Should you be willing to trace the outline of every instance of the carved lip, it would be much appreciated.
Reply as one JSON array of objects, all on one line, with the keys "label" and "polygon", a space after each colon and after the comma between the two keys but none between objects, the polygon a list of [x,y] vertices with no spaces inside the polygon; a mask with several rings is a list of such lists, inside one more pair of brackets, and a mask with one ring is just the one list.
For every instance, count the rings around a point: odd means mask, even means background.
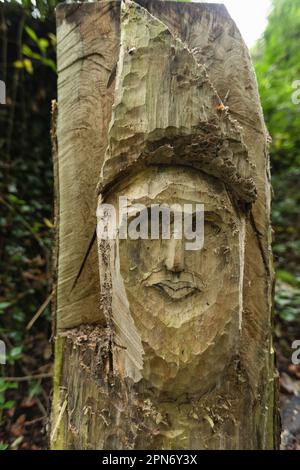
[{"label": "carved lip", "polygon": [[159,282],[151,285],[161,291],[162,291],[174,300],[178,300],[191,295],[200,290],[189,282],[183,282],[181,281],[177,282],[173,282],[164,280]]}]

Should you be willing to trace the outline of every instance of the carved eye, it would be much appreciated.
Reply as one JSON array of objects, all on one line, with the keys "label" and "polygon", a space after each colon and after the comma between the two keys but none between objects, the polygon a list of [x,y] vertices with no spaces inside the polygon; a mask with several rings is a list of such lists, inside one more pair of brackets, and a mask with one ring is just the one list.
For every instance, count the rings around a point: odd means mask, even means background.
[{"label": "carved eye", "polygon": [[[205,212],[204,219],[205,229],[205,233],[208,234],[216,234],[220,233],[221,229],[218,218],[213,213],[209,212]],[[192,220],[192,228],[193,232],[196,232],[197,228],[199,229],[199,227],[197,227],[197,213],[193,213]]]},{"label": "carved eye", "polygon": [[219,234],[221,232],[221,228],[215,223],[211,221],[207,221],[206,223],[205,221],[205,229],[206,227],[210,230],[209,231],[215,234]]},{"label": "carved eye", "polygon": [[217,215],[213,213],[209,212],[205,213],[205,236],[209,236],[218,235],[221,231],[220,221],[218,216]]}]

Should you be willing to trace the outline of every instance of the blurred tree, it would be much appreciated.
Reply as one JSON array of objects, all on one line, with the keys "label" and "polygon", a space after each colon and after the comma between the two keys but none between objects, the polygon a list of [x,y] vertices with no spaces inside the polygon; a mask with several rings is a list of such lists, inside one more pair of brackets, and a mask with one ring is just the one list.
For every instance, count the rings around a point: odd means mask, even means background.
[{"label": "blurred tree", "polygon": [[[51,292],[51,271],[50,267],[52,230],[52,172],[51,149],[49,133],[51,99],[56,97],[55,39],[54,1],[37,1],[36,7],[30,0],[21,2],[9,1],[0,2],[0,79],[6,82],[6,104],[0,106],[0,312],[0,339],[4,341],[7,347],[7,364],[0,367],[1,376],[23,376],[35,374],[37,370],[45,364],[43,349],[50,334],[50,308],[43,309],[43,316],[28,334],[26,326]],[[41,394],[46,395],[37,382],[26,381],[17,384],[14,390],[2,377],[0,384],[0,440],[4,446],[12,443],[15,438],[11,435],[7,441],[5,432],[14,420],[15,411],[22,399],[32,392],[40,396],[46,409],[48,405]],[[42,434],[40,432],[36,442],[40,445]],[[35,336],[39,334],[39,341],[34,341]]]},{"label": "blurred tree", "polygon": [[289,280],[298,285],[300,280],[300,218],[299,214],[300,194],[299,180],[300,172],[300,104],[293,103],[292,97],[296,90],[293,86],[296,80],[300,80],[300,50],[299,46],[300,34],[300,2],[293,0],[273,0],[272,9],[265,33],[253,51],[262,102],[268,128],[273,140],[271,147],[271,159],[273,179],[273,185],[275,194],[273,206],[273,221],[276,235],[274,249],[277,264],[280,269],[279,276],[285,281]]},{"label": "blurred tree", "polygon": [[[50,223],[44,222],[51,219],[52,207],[52,168],[49,132],[50,124],[50,102],[56,95],[55,46],[55,24],[53,10],[46,17],[34,7],[30,1],[24,1],[23,5],[7,1],[0,4],[0,12],[1,28],[0,33],[1,43],[0,78],[6,82],[6,105],[0,107],[0,155],[1,159],[0,172],[1,236],[0,253],[1,278],[0,299],[6,302],[5,312],[9,314],[3,318],[3,325],[7,327],[11,336],[14,332],[17,340],[21,338],[21,330],[16,332],[18,324],[23,325],[38,308],[47,291],[47,273],[50,255]],[[39,266],[36,265],[38,256],[40,257]],[[42,275],[38,277],[37,268]],[[30,265],[35,258],[35,265]],[[35,269],[35,274],[30,270]]]}]

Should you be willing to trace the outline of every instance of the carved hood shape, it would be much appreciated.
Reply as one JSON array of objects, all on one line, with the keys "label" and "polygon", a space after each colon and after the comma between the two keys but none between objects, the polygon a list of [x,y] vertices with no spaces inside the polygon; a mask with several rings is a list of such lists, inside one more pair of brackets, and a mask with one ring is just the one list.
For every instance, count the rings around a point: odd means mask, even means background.
[{"label": "carved hood shape", "polygon": [[177,38],[172,35],[168,27],[142,7],[133,2],[127,0],[122,3],[121,36],[121,47],[117,70],[115,100],[108,138],[108,145],[99,183],[99,192],[104,193],[114,184],[129,174],[149,165],[182,165],[192,167],[222,179],[237,200],[246,204],[253,203],[256,198],[256,190],[254,180],[255,165],[250,161],[248,150],[243,141],[241,128],[224,105],[209,78],[204,65],[198,63],[193,53]]}]

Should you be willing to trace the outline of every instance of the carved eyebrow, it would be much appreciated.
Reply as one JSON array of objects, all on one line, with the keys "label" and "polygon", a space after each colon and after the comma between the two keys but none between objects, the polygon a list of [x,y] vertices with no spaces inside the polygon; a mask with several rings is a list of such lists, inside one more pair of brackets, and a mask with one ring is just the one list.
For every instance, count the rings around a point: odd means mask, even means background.
[{"label": "carved eyebrow", "polygon": [[205,220],[210,221],[216,223],[222,223],[223,221],[222,217],[216,212],[214,211],[204,211],[204,216]]},{"label": "carved eyebrow", "polygon": [[[222,218],[218,212],[212,210],[208,211],[204,210],[204,217],[208,220],[216,221],[222,222]],[[144,212],[150,214],[151,214],[152,204],[148,204],[150,205],[145,205],[145,206],[142,210],[138,210],[134,213],[130,213],[128,216],[128,220],[137,217],[135,216]],[[170,214],[177,213],[180,211],[175,210],[174,211],[170,205]],[[198,212],[200,211],[194,210],[191,214],[193,216]],[[182,214],[184,214],[184,210],[182,210]],[[184,208],[184,205],[181,206]]]},{"label": "carved eyebrow", "polygon": [[[146,217],[148,216],[149,218],[151,215],[151,209],[152,209],[151,205],[146,205],[142,210],[138,210],[134,213],[130,213],[127,218],[128,222],[129,222],[142,214]],[[170,206],[170,218],[173,219],[174,214],[178,214],[180,213],[179,211],[175,210],[175,212]],[[162,215],[160,211],[160,219]],[[184,212],[183,210],[181,213],[183,214]]]},{"label": "carved eyebrow", "polygon": [[[211,222],[217,225],[221,225],[225,222],[224,221],[223,217],[218,212],[214,211],[211,210],[207,211],[204,210],[204,221],[207,222]],[[151,216],[151,204],[148,205],[145,205],[145,208],[140,211],[137,210],[135,213],[128,214],[127,221],[128,224],[138,216],[143,216],[146,218]],[[178,211],[173,211],[170,206],[170,222],[172,223],[174,220],[174,214],[178,214]],[[193,219],[199,211],[195,210],[189,215],[191,215]],[[182,218],[184,215],[184,211],[182,211]],[[161,218],[161,212],[160,214],[160,220]]]}]

